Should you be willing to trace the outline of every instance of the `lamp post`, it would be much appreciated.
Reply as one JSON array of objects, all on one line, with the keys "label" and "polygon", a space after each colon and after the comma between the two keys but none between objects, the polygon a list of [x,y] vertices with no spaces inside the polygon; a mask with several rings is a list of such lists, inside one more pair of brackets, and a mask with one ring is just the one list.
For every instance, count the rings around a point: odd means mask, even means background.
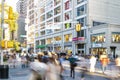
[{"label": "lamp post", "polygon": [[[3,39],[3,33],[4,21],[4,0],[2,0],[1,5],[1,42]],[[1,65],[3,65],[3,56],[2,45],[1,48]]]},{"label": "lamp post", "polygon": [[[75,29],[77,33],[77,44],[78,42],[78,32],[82,31],[81,30],[81,25],[82,24],[78,23],[75,25]],[[78,52],[78,48],[77,46],[77,50]]]},{"label": "lamp post", "polygon": [[[1,58],[0,63],[1,61],[0,68],[0,79],[8,79],[9,77],[9,66],[8,65],[4,65],[3,60],[3,53],[2,46],[0,46],[1,48]],[[2,41],[4,37],[3,38],[3,34],[4,22],[4,1],[6,0],[2,0],[1,5],[1,41]],[[5,45],[6,45],[6,44],[5,43]]]}]

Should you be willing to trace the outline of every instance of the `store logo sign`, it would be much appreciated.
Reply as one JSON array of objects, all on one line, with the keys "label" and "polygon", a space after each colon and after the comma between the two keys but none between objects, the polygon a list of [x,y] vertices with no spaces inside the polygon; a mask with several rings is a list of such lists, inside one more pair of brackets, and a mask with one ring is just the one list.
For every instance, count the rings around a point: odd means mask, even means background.
[{"label": "store logo sign", "polygon": [[71,39],[73,40],[71,41],[85,41],[85,37],[75,37]]}]

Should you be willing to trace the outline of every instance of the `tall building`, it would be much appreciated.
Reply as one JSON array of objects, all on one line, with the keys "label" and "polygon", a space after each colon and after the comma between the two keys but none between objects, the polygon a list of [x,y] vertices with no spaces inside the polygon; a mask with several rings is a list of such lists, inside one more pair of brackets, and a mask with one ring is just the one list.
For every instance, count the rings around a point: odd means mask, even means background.
[{"label": "tall building", "polygon": [[[29,50],[32,50],[33,52],[34,48],[34,37],[35,39],[34,35],[35,27],[36,21],[35,23],[36,19],[35,16],[37,16],[36,11],[35,13],[36,8],[36,4],[37,0],[30,0],[28,1],[27,2],[27,11],[28,9],[27,15],[29,23],[28,22],[27,36],[27,43]],[[37,12],[38,12],[38,11],[37,10]]]},{"label": "tall building", "polygon": [[27,15],[27,1],[25,0],[20,0],[16,3],[17,5],[16,4],[17,11],[19,14],[19,16],[26,17]]},{"label": "tall building", "polygon": [[22,36],[25,36],[26,34],[25,28],[26,22],[25,24],[25,19],[27,15],[27,1],[25,0],[20,0],[15,4],[17,4],[16,8],[18,9],[16,9],[19,15],[18,19],[17,23],[18,21],[18,27],[17,36],[17,40],[22,43],[20,44],[23,44],[24,43],[26,38]]},{"label": "tall building", "polygon": [[[37,14],[35,26],[35,48],[36,52],[41,51],[47,50],[52,51],[60,52],[61,51],[66,51],[64,52],[71,50],[73,54],[77,53],[84,54],[89,54],[91,53],[96,54],[100,54],[104,52],[107,53],[111,53],[112,51],[115,57],[116,54],[115,50],[116,51],[120,49],[120,46],[117,44],[120,44],[120,40],[116,41],[117,42],[110,40],[112,39],[116,40],[116,35],[117,36],[119,36],[117,38],[120,38],[120,15],[119,17],[120,10],[119,12],[120,4],[119,6],[120,2],[119,0],[112,1],[114,0],[39,0],[37,5],[36,14]],[[76,33],[75,26],[78,23],[82,24],[81,25],[81,31],[77,32]],[[95,40],[93,39],[95,36]]]}]

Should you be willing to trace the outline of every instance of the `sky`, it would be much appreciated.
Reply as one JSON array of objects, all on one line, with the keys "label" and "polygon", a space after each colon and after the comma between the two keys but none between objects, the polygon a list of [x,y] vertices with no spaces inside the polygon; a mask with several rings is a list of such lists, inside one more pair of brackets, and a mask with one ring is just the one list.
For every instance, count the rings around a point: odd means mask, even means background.
[{"label": "sky", "polygon": [[[14,11],[16,11],[16,3],[19,1],[17,0],[5,0],[5,3],[8,5],[13,7]],[[1,3],[2,0],[0,0]]]}]

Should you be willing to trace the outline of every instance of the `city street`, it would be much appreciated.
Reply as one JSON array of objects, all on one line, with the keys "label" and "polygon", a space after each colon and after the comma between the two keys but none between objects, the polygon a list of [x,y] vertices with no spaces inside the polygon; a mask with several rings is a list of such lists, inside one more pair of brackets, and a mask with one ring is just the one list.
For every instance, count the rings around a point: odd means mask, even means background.
[{"label": "city street", "polygon": [[[63,76],[64,80],[120,80],[120,9],[120,0],[0,0],[0,76],[0,80],[3,80],[1,78],[8,78],[8,68],[9,70],[9,80],[30,80],[31,74],[32,73],[36,75],[33,76],[38,80],[38,78],[45,80],[45,76],[47,76],[47,80],[59,80],[59,77]],[[28,66],[29,62],[36,61],[36,59],[41,62],[48,63],[47,65],[42,63],[36,62]],[[75,74],[74,79],[70,76],[70,72]],[[40,72],[40,78],[38,75],[36,72]],[[63,71],[62,75],[56,76]],[[25,67],[27,63],[27,67]],[[58,58],[58,63],[57,61]]]},{"label": "city street", "polygon": [[[115,78],[115,75],[117,75],[117,71],[113,70],[112,71],[108,69],[105,73],[106,74],[102,74],[102,71],[101,73],[100,69],[98,69],[94,72],[96,73],[91,73],[87,71],[86,70],[85,76],[85,80],[119,80],[120,78]],[[15,68],[10,68],[9,75],[10,75],[8,80],[28,80],[30,75],[30,71],[29,68],[22,69],[20,65]],[[79,64],[81,63],[79,60],[78,65],[76,68],[76,70],[75,79],[71,78],[70,75],[69,64],[67,60],[66,62],[65,60],[64,65],[65,70],[63,74],[64,78],[64,80],[81,80],[81,75],[82,67],[81,69],[80,65],[86,65],[84,64]],[[99,66],[99,64],[96,65]],[[113,68],[113,65],[112,66]]]},{"label": "city street", "polygon": [[7,80],[28,80],[30,71],[29,68],[26,68],[22,69],[20,65],[15,68],[10,68],[9,71],[9,79]]}]

